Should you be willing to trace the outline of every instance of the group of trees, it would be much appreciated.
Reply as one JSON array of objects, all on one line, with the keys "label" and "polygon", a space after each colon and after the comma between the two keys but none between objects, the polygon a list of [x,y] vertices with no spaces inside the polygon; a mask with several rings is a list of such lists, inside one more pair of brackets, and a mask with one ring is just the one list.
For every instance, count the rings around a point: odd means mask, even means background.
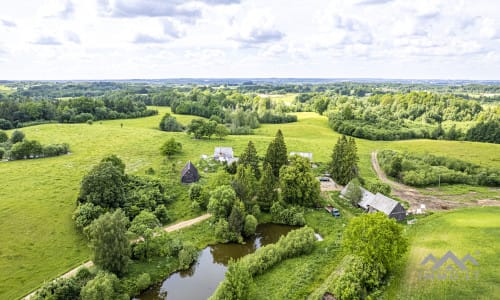
[{"label": "group of trees", "polygon": [[69,153],[69,145],[65,143],[61,144],[55,144],[43,145],[39,142],[35,140],[27,140],[24,133],[19,130],[14,130],[10,138],[8,136],[5,132],[0,130],[0,160],[6,158],[10,160],[29,159],[57,156]]},{"label": "group of trees", "polygon": [[[488,142],[496,142],[500,132],[500,128],[498,120],[498,113],[493,110],[486,110],[476,101],[463,99],[452,95],[443,95],[424,92],[412,92],[403,94],[394,94],[372,95],[366,99],[342,97],[333,97],[328,100],[328,104],[322,106],[321,113],[328,108],[329,116],[329,126],[337,132],[353,136],[373,140],[394,140],[420,138],[459,140],[468,140]],[[458,129],[453,125],[446,130],[442,127],[442,122],[450,122],[473,121],[483,121],[464,132]]]},{"label": "group of trees", "polygon": [[378,157],[382,168],[386,174],[402,181],[403,183],[414,186],[423,186],[436,185],[440,183],[480,185],[489,186],[500,186],[500,169],[493,167],[484,167],[460,160],[446,157],[437,156],[430,154],[400,153],[390,150],[385,150],[378,153]]},{"label": "group of trees", "polygon": [[396,223],[394,219],[387,218],[383,213],[366,214],[353,218],[347,226],[343,234],[342,242],[342,246],[344,257],[342,261],[334,272],[335,274],[328,287],[328,291],[334,294],[336,298],[341,300],[348,299],[364,299],[368,295],[379,287],[387,276],[394,270],[399,260],[407,250],[408,246],[407,240],[403,234],[403,227]]},{"label": "group of trees", "polygon": [[47,99],[17,98],[10,98],[0,102],[0,129],[9,129],[21,127],[42,122],[55,121],[62,123],[83,123],[89,121],[112,119],[134,118],[155,115],[157,111],[147,109],[146,105],[137,95],[121,93],[119,94],[112,93],[96,97],[81,97],[66,99]]},{"label": "group of trees", "polygon": [[319,183],[312,174],[311,164],[308,159],[296,156],[288,159],[286,145],[282,134],[279,129],[274,139],[268,146],[265,157],[259,159],[254,144],[250,141],[245,150],[240,156],[238,163],[230,168],[235,171],[232,176],[222,169],[212,177],[210,183],[205,187],[195,184],[190,187],[189,194],[194,206],[201,209],[207,208],[216,220],[216,233],[221,240],[232,241],[242,241],[243,237],[253,234],[260,211],[270,211],[274,222],[278,223],[296,225],[304,225],[303,207],[315,206],[319,198]]},{"label": "group of trees", "polygon": [[125,174],[125,166],[121,159],[114,155],[111,155],[106,157],[86,174],[81,183],[80,192],[77,200],[79,204],[74,213],[74,219],[77,227],[83,230],[87,226],[95,219],[106,212],[121,208],[127,217],[132,220],[143,211],[153,212],[158,219],[159,223],[164,224],[169,221],[169,217],[165,217],[165,205],[169,203],[169,198],[167,194],[166,186],[159,180],[148,176],[138,176]]}]

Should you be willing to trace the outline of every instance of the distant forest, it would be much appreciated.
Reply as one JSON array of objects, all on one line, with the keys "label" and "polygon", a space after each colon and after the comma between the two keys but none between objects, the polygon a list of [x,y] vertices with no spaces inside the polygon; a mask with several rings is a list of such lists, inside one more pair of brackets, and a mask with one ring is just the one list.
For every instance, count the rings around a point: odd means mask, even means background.
[{"label": "distant forest", "polygon": [[[230,79],[227,83],[207,84],[167,84],[155,81],[147,82],[8,82],[3,84],[11,90],[0,92],[0,129],[9,129],[49,122],[79,123],[99,120],[144,117],[158,113],[148,109],[147,105],[170,106],[173,113],[194,115],[207,118],[228,126],[233,134],[248,134],[262,123],[285,123],[298,121],[296,116],[290,113],[304,111],[315,111],[328,117],[330,127],[340,133],[373,140],[392,140],[422,138],[477,141],[500,143],[500,84],[465,84],[455,85],[378,82],[290,83],[279,81],[273,83],[246,81],[235,84]],[[280,95],[289,93],[296,94],[291,104],[275,101],[266,95]]]}]

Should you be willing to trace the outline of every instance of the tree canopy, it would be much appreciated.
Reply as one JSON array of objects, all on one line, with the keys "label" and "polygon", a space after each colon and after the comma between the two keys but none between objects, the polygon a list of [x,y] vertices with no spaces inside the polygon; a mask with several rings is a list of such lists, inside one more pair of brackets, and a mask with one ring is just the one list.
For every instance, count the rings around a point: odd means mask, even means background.
[{"label": "tree canopy", "polygon": [[287,149],[282,132],[278,130],[274,139],[269,145],[267,149],[266,155],[264,159],[264,164],[269,164],[273,171],[274,176],[277,178],[279,177],[280,168],[284,165],[286,165],[288,160]]},{"label": "tree canopy", "polygon": [[357,149],[354,138],[347,139],[345,135],[342,135],[338,140],[335,146],[334,146],[330,164],[330,172],[334,181],[342,185],[346,185],[347,183],[358,175],[358,168],[357,163],[359,159],[357,155]]},{"label": "tree canopy", "polygon": [[298,156],[293,156],[289,165],[283,166],[280,172],[280,183],[282,194],[282,198],[286,203],[303,206],[314,206],[319,199],[320,189],[319,181],[313,175],[309,159]]},{"label": "tree canopy", "polygon": [[90,238],[90,246],[93,252],[93,261],[97,266],[120,276],[127,272],[130,253],[130,245],[126,234],[128,222],[128,219],[120,208],[113,213],[107,213],[101,216],[88,227],[88,234]]}]

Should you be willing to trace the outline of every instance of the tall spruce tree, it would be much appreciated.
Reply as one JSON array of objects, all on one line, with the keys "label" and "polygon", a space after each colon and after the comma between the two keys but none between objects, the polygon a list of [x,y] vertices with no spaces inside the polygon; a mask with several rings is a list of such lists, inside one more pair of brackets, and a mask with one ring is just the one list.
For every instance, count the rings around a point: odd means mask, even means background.
[{"label": "tall spruce tree", "polygon": [[261,172],[259,166],[259,158],[258,158],[256,149],[252,141],[249,141],[247,147],[243,153],[241,155],[238,162],[242,165],[247,166],[247,165],[252,167],[254,174],[257,179],[260,179],[261,176]]},{"label": "tall spruce tree", "polygon": [[357,149],[354,138],[347,139],[345,135],[342,135],[338,140],[333,150],[332,156],[332,160],[330,163],[330,172],[334,180],[339,184],[344,185],[357,176],[358,172],[357,162],[359,161],[357,154]]},{"label": "tall spruce tree", "polygon": [[273,203],[278,200],[278,194],[276,190],[276,186],[277,184],[276,179],[274,176],[272,168],[269,164],[265,164],[263,170],[263,174],[259,182],[259,185],[257,193],[257,200],[260,207],[263,211],[269,211]]},{"label": "tall spruce tree", "polygon": [[269,144],[266,155],[264,160],[264,164],[269,163],[273,171],[274,176],[277,178],[279,177],[279,171],[282,166],[287,164],[288,157],[287,156],[287,150],[283,135],[281,131],[282,130],[278,130],[276,134],[275,139]]},{"label": "tall spruce tree", "polygon": [[256,193],[255,185],[257,185],[257,181],[254,174],[252,167],[250,165],[244,166],[246,165],[238,165],[237,170],[234,181],[233,180],[232,185],[239,199],[243,201],[245,204],[249,205]]}]

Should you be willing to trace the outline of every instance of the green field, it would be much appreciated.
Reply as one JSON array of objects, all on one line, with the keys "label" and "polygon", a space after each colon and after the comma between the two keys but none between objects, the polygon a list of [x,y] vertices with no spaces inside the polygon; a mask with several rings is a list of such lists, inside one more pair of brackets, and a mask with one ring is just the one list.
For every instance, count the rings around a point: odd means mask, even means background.
[{"label": "green field", "polygon": [[[399,272],[391,282],[385,295],[387,299],[500,299],[500,259],[497,254],[500,247],[500,207],[479,207],[465,209],[444,213],[437,213],[431,216],[418,220],[417,224],[407,229],[411,246],[405,265],[400,268]],[[471,274],[468,280],[463,273],[459,273],[457,280],[443,279],[424,279],[419,270],[429,270],[432,264],[426,268],[420,265],[423,259],[431,252],[438,260],[450,249],[460,260],[469,252],[477,261],[479,266],[466,265]]]},{"label": "green field", "polygon": [[[298,113],[299,122],[289,124],[263,125],[251,136],[229,136],[224,140],[193,140],[184,133],[170,133],[158,131],[157,126],[162,116],[170,108],[158,108],[161,114],[146,118],[96,122],[92,125],[82,124],[49,124],[23,128],[28,139],[36,139],[44,144],[69,142],[72,154],[64,156],[35,160],[0,162],[0,227],[2,231],[0,238],[0,299],[12,299],[24,295],[49,280],[88,259],[89,251],[84,240],[74,229],[71,217],[82,176],[104,156],[113,153],[122,158],[126,164],[128,173],[142,174],[151,167],[157,170],[165,166],[165,160],[159,153],[160,146],[169,137],[173,136],[183,144],[183,153],[173,159],[179,170],[188,159],[197,161],[202,153],[211,155],[215,146],[233,146],[236,155],[242,153],[248,141],[253,139],[259,155],[263,156],[268,145],[279,128],[283,131],[288,151],[312,152],[316,162],[328,162],[333,146],[339,136],[328,127],[327,118],[313,113]],[[433,153],[457,158],[487,166],[491,165],[500,166],[500,145],[466,142],[420,140],[389,142],[380,142],[357,140],[360,161],[361,175],[369,180],[375,177],[370,164],[370,153],[377,149],[391,149]],[[184,210],[176,215],[181,218],[188,218],[195,213],[179,203],[173,205]],[[186,124],[194,117],[188,116],[176,116],[181,123]]]}]

